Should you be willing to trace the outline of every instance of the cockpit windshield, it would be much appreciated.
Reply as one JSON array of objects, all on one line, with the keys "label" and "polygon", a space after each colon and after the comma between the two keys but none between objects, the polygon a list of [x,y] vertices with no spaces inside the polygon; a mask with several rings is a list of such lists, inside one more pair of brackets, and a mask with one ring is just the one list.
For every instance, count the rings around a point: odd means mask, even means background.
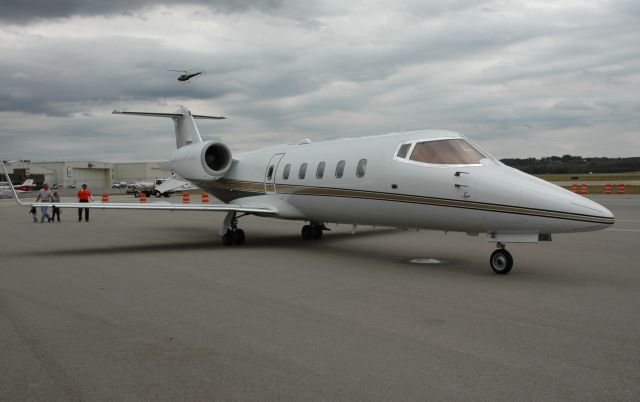
[{"label": "cockpit windshield", "polygon": [[412,161],[431,164],[457,165],[472,164],[479,164],[481,159],[486,157],[464,139],[443,139],[441,140],[426,141],[416,143],[409,158]]}]

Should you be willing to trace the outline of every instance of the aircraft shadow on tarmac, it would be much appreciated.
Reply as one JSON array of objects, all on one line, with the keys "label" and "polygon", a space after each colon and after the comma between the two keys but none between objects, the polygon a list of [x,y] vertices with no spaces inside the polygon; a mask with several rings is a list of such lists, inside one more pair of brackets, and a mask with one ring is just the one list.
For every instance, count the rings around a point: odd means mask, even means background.
[{"label": "aircraft shadow on tarmac", "polygon": [[[257,235],[250,237],[244,245],[225,246],[221,244],[220,238],[207,231],[207,239],[196,235],[192,241],[155,242],[151,244],[106,245],[102,247],[90,247],[82,248],[75,244],[73,248],[52,250],[42,250],[31,253],[32,255],[51,256],[69,256],[103,254],[163,252],[169,252],[195,250],[237,250],[235,251],[262,249],[283,249],[292,250],[296,248],[303,248],[307,250],[321,249],[324,254],[331,249],[317,246],[328,245],[338,241],[345,242],[349,239],[367,238],[397,233],[401,233],[398,229],[389,228],[366,231],[360,231],[355,235],[348,233],[329,233],[320,240],[302,240],[299,235]],[[182,231],[194,235],[194,228],[186,229]],[[359,250],[354,250],[351,254],[362,256]],[[367,248],[367,253],[371,252],[371,248]]]},{"label": "aircraft shadow on tarmac", "polygon": [[[170,229],[172,234],[181,233],[180,242],[172,241],[157,241],[152,243],[119,245],[115,244],[106,244],[100,247],[92,247],[80,248],[76,243],[73,248],[34,251],[31,255],[68,257],[79,256],[129,254],[142,253],[171,253],[179,251],[209,251],[221,253],[275,249],[289,251],[302,250],[306,253],[327,257],[338,257],[344,260],[355,258],[362,260],[364,265],[369,261],[387,261],[395,267],[417,271],[480,276],[487,276],[491,273],[484,268],[484,260],[472,256],[453,255],[436,249],[416,250],[416,255],[410,256],[381,247],[377,248],[369,244],[355,244],[349,240],[373,239],[379,237],[405,233],[405,231],[393,228],[363,229],[354,235],[349,232],[327,232],[321,240],[302,240],[298,234],[276,235],[266,233],[256,233],[248,239],[244,245],[225,246],[221,244],[220,238],[214,235],[207,228],[200,231],[196,228],[176,226]],[[525,269],[519,271],[517,276],[528,281],[574,283],[581,280],[563,269],[542,271],[534,269],[533,271]],[[432,257],[442,260],[441,264],[415,264],[410,262],[411,259],[420,257],[419,253],[428,253]],[[583,276],[583,280],[588,282],[592,280]]]}]

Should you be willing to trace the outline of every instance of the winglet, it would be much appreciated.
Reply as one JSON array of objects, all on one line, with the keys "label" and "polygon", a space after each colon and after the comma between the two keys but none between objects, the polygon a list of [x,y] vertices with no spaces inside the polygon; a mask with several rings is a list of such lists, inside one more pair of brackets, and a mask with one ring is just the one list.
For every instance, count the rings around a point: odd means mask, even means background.
[{"label": "winglet", "polygon": [[12,191],[14,195],[14,197],[17,203],[22,206],[31,206],[31,204],[29,204],[22,202],[18,196],[17,192],[16,192],[4,163],[4,161],[0,160],[0,164],[2,165],[2,168],[9,184]]}]

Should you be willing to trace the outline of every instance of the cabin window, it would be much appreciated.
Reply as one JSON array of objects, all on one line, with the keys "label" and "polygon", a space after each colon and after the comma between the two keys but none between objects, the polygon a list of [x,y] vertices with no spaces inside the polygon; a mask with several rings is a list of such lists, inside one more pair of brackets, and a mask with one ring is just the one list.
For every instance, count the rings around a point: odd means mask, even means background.
[{"label": "cabin window", "polygon": [[336,167],[335,176],[337,178],[342,178],[344,173],[345,163],[345,162],[346,161],[343,160],[339,161]]},{"label": "cabin window", "polygon": [[291,168],[291,164],[286,164],[283,171],[283,176],[282,176],[284,180],[288,180],[290,173]]},{"label": "cabin window", "polygon": [[267,172],[267,180],[270,181],[272,179],[274,170],[274,165],[270,165]]},{"label": "cabin window", "polygon": [[367,159],[361,159],[358,163],[356,171],[356,176],[360,178],[364,176],[366,171]]},{"label": "cabin window", "polygon": [[324,174],[325,166],[326,165],[325,162],[320,162],[317,167],[316,176],[317,179],[322,179]]},{"label": "cabin window", "polygon": [[481,159],[485,158],[485,156],[463,139],[447,139],[445,140],[440,140],[421,142],[416,144],[410,158],[413,162],[414,161],[432,164],[479,164]]},{"label": "cabin window", "polygon": [[408,153],[410,149],[412,144],[408,143],[410,144],[403,144],[399,149],[396,156],[399,158],[406,158]]},{"label": "cabin window", "polygon": [[307,163],[303,163],[300,167],[298,176],[301,180],[305,178],[306,174],[307,167]]}]

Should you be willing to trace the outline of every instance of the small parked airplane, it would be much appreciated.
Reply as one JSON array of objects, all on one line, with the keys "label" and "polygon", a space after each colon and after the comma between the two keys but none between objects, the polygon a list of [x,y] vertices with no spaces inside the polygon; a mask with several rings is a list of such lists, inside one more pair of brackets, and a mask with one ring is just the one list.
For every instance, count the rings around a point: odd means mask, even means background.
[{"label": "small parked airplane", "polygon": [[[223,201],[223,204],[175,204],[160,202],[144,204],[122,203],[59,203],[59,207],[77,208],[179,210],[218,211],[227,213],[219,231],[225,245],[245,243],[245,232],[237,226],[239,218],[246,215],[305,221],[301,234],[303,239],[321,239],[327,223],[357,224],[465,232],[471,235],[486,233],[488,241],[497,243],[497,249],[491,254],[490,265],[496,274],[507,274],[513,267],[513,258],[504,246],[508,243],[551,241],[551,233],[569,233],[603,229],[615,223],[613,213],[597,203],[547,182],[506,166],[459,133],[441,130],[427,130],[311,143],[307,140],[297,144],[279,145],[234,155],[223,142],[202,140],[194,119],[223,119],[223,117],[192,115],[189,110],[182,108],[173,113],[126,112],[115,109],[114,114],[165,117],[174,120],[177,147],[169,161],[162,166]],[[15,193],[16,200],[24,206],[44,206],[50,203],[23,203]]]},{"label": "small parked airplane", "polygon": [[[22,193],[32,191],[32,189],[35,184],[34,180],[32,179],[26,179],[22,184],[12,187],[17,191],[15,192]],[[10,190],[11,188],[9,182],[0,182],[0,190]]]}]

